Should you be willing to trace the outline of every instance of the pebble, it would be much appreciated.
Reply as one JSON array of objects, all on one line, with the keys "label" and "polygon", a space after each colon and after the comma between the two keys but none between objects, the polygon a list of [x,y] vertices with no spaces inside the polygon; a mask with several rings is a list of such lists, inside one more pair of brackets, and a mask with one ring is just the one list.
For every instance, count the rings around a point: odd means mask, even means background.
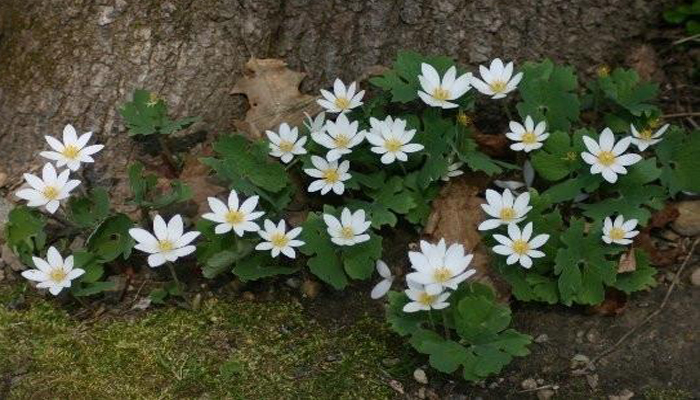
[{"label": "pebble", "polygon": [[488,385],[489,390],[490,389],[494,389],[498,387],[499,386],[498,382],[493,382]]},{"label": "pebble", "polygon": [[244,300],[251,301],[255,300],[255,295],[251,292],[247,291],[242,293],[242,296]]},{"label": "pebble", "polygon": [[555,394],[555,391],[551,389],[543,389],[538,391],[537,392],[537,396],[538,400],[548,400],[552,398]]},{"label": "pebble", "polygon": [[539,334],[534,340],[535,343],[540,343],[538,344],[544,343],[549,341],[549,338],[547,334]]},{"label": "pebble", "polygon": [[586,375],[586,380],[590,388],[594,390],[598,387],[599,378],[598,374],[594,374],[590,375]]},{"label": "pebble", "polygon": [[537,384],[539,385],[543,385],[544,383],[544,379],[540,378],[537,379]]},{"label": "pebble", "polygon": [[618,395],[612,395],[608,396],[608,400],[629,400],[634,396],[634,392],[631,391],[627,389],[623,389]]},{"label": "pebble", "polygon": [[588,366],[590,362],[590,359],[586,356],[582,354],[578,354],[571,358],[571,368],[574,369],[580,368],[584,368]]},{"label": "pebble", "polygon": [[599,335],[597,331],[598,330],[592,329],[591,330],[590,329],[586,335],[586,338],[590,343],[594,343],[598,342],[599,336]]},{"label": "pebble", "polygon": [[288,278],[285,282],[286,285],[294,289],[296,289],[300,287],[301,283],[299,279],[297,278],[295,278],[291,277],[293,278]]},{"label": "pebble", "polygon": [[428,379],[426,374],[424,370],[420,368],[418,368],[413,372],[413,376],[414,378],[417,382],[425,385],[428,384]]},{"label": "pebble", "polygon": [[693,286],[700,286],[700,267],[699,267],[695,269],[691,275],[690,279]]},{"label": "pebble", "polygon": [[677,204],[677,210],[679,211],[679,215],[672,225],[672,228],[679,234],[685,236],[694,236],[700,234],[700,200],[695,200],[693,201],[684,201]]},{"label": "pebble", "polygon": [[305,280],[301,286],[301,290],[303,294],[307,297],[312,299],[317,297],[321,289],[321,285],[317,282],[312,280]]},{"label": "pebble", "polygon": [[537,388],[537,384],[536,380],[532,378],[529,378],[522,381],[521,386],[524,390],[531,390]]}]

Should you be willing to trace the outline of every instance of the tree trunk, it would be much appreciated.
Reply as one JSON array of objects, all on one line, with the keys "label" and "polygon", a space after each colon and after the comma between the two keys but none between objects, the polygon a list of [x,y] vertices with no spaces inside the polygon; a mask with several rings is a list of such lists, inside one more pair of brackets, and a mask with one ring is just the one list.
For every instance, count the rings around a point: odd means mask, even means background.
[{"label": "tree trunk", "polygon": [[137,87],[144,87],[165,97],[173,116],[198,115],[204,118],[198,126],[209,132],[232,132],[234,119],[243,116],[246,107],[245,98],[229,94],[250,57],[285,59],[291,68],[309,74],[301,87],[310,92],[329,85],[336,76],[350,81],[371,65],[390,63],[398,50],[407,48],[429,53],[449,55],[472,67],[496,57],[519,61],[548,57],[589,70],[602,62],[615,63],[649,27],[658,22],[661,11],[672,1],[610,0],[263,0],[62,0],[1,0],[0,11],[0,169],[14,179],[26,170],[44,163],[36,154],[46,147],[43,135],[59,135],[64,125],[72,122],[80,131],[94,130],[97,140],[107,145],[89,179],[119,177],[135,147],[127,136],[117,109]]}]

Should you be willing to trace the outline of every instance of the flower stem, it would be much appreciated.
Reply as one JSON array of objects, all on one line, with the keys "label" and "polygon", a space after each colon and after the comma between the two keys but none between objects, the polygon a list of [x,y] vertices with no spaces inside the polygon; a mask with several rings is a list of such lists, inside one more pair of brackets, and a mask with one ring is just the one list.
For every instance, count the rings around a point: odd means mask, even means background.
[{"label": "flower stem", "polygon": [[434,331],[437,330],[436,327],[433,317],[432,308],[429,311],[429,319],[431,326]]},{"label": "flower stem", "polygon": [[285,167],[285,171],[286,171],[290,170],[293,166],[297,164],[300,159],[300,158],[297,157],[290,163]]},{"label": "flower stem", "polygon": [[513,121],[512,115],[510,110],[508,106],[508,104],[506,100],[502,103],[504,111],[509,121]]},{"label": "flower stem", "polygon": [[408,175],[407,171],[405,167],[402,162],[399,161],[399,165],[402,171],[404,176]]},{"label": "flower stem", "polygon": [[175,270],[174,265],[172,262],[167,262],[168,267],[178,289],[178,291],[183,298],[185,298],[184,293],[183,287],[182,287],[181,283],[178,278]]},{"label": "flower stem", "polygon": [[449,340],[451,339],[450,331],[448,325],[447,321],[448,322],[446,310],[445,309],[441,310],[441,311],[445,336],[446,339]]}]

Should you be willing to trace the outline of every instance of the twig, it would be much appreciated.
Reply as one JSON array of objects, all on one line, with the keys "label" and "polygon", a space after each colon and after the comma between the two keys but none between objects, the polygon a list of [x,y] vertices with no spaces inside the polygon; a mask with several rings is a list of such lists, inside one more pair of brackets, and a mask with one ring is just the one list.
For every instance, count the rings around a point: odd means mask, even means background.
[{"label": "twig", "polygon": [[695,34],[697,35],[694,35],[677,40],[673,42],[672,43],[673,46],[677,45],[690,41],[695,41],[698,39],[700,39],[700,34]]},{"label": "twig", "polygon": [[700,239],[700,238],[696,238],[693,243],[686,257],[675,275],[672,283],[667,291],[665,296],[662,302],[656,310],[651,313],[640,323],[626,333],[616,342],[610,347],[591,360],[591,364],[592,364],[613,352],[629,337],[661,312],[667,303],[678,281],[680,276],[688,263]]},{"label": "twig", "polygon": [[558,385],[553,384],[550,384],[546,385],[534,388],[518,391],[518,393],[523,393],[537,391],[545,389],[551,389],[558,388]]},{"label": "twig", "polygon": [[678,113],[666,114],[662,115],[662,118],[672,118],[685,117],[700,116],[700,112],[681,112],[683,113]]}]

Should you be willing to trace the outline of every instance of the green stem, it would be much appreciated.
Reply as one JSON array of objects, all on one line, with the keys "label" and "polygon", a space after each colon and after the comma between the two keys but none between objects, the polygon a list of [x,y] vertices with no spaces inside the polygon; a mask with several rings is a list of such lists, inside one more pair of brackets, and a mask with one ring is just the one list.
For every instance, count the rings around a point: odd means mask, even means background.
[{"label": "green stem", "polygon": [[407,176],[408,175],[407,171],[405,167],[401,161],[399,161],[399,165],[402,171],[404,176]]},{"label": "green stem", "polygon": [[448,321],[446,311],[444,308],[443,310],[441,310],[442,317],[444,330],[445,336],[446,339],[449,340],[451,339],[450,331],[448,325]]},{"label": "green stem", "polygon": [[290,163],[285,167],[285,171],[286,171],[290,170],[293,166],[299,162],[300,158],[297,157]]},{"label": "green stem", "polygon": [[513,118],[510,110],[508,106],[507,100],[503,100],[505,101],[502,103],[504,111],[509,121],[513,121]]},{"label": "green stem", "polygon": [[432,311],[432,307],[429,311],[429,319],[431,326],[434,332],[435,331],[437,330],[436,327],[433,317]]},{"label": "green stem", "polygon": [[174,266],[175,265],[171,262],[167,262],[168,267],[175,283],[182,298],[185,299],[185,293],[180,281],[177,276]]}]

